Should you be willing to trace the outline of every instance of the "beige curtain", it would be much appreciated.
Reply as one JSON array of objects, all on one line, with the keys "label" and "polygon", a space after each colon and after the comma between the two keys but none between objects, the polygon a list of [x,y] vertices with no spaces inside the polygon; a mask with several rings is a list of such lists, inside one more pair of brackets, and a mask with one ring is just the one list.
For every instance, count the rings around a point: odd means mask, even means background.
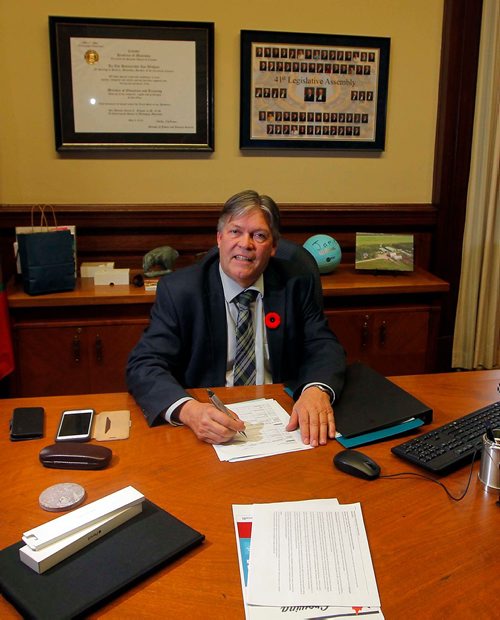
[{"label": "beige curtain", "polygon": [[496,0],[484,0],[473,138],[472,155],[463,246],[462,267],[451,365],[455,368],[471,369],[486,368],[500,368],[500,31],[500,3]]}]

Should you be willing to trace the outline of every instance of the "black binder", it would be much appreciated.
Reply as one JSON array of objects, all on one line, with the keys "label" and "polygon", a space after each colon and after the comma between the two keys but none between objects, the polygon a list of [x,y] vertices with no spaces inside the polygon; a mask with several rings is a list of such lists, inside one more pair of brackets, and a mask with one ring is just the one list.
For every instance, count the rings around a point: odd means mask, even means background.
[{"label": "black binder", "polygon": [[359,362],[347,366],[344,387],[339,400],[334,403],[335,421],[337,430],[344,437],[349,438],[397,425],[411,418],[421,418],[426,425],[432,421],[432,409],[373,369]]},{"label": "black binder", "polygon": [[60,620],[79,617],[98,607],[156,569],[204,541],[203,535],[146,499],[141,513],[89,546],[42,574],[37,573],[22,563],[19,557],[19,548],[25,544],[21,541],[0,551],[0,592],[26,618],[42,620]]}]

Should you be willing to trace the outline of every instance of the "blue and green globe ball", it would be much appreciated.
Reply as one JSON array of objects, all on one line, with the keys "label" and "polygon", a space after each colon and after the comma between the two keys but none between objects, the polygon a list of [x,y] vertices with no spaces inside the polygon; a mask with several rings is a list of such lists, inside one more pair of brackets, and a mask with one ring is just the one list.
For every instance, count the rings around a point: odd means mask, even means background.
[{"label": "blue and green globe ball", "polygon": [[328,235],[322,234],[318,234],[307,239],[303,246],[307,250],[312,254],[318,265],[319,270],[321,274],[331,273],[340,264],[342,254],[340,246],[336,240]]}]

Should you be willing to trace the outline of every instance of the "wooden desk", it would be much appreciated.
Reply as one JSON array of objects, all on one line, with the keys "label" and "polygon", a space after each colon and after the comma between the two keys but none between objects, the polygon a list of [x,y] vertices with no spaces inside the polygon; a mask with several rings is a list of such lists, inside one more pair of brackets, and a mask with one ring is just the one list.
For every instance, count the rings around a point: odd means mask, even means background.
[{"label": "wooden desk", "polygon": [[[499,593],[500,555],[498,551],[498,527],[500,512],[496,496],[485,492],[477,478],[478,466],[476,462],[470,490],[462,502],[452,502],[440,487],[422,479],[380,479],[370,482],[347,476],[332,468],[332,456],[342,448],[335,442],[314,450],[237,463],[220,463],[211,446],[199,443],[188,429],[162,426],[149,429],[130,395],[122,393],[5,400],[0,401],[1,429],[0,454],[2,525],[0,529],[1,548],[20,540],[22,532],[56,516],[39,509],[37,496],[49,485],[70,480],[84,485],[90,502],[127,485],[133,485],[154,502],[206,535],[205,544],[148,578],[97,612],[94,617],[119,618],[244,619],[231,505],[337,497],[341,503],[361,502],[383,610],[387,620],[404,618],[446,619],[497,618],[496,601]],[[93,406],[97,411],[130,408],[133,421],[130,440],[106,444],[115,452],[111,467],[100,472],[49,470],[38,464],[38,450],[52,442],[60,412],[63,408]],[[476,372],[397,377],[394,381],[434,407],[434,427],[498,399],[497,386],[500,380],[500,371]],[[8,438],[8,422],[13,406],[44,404],[47,419],[45,439],[12,444]],[[279,386],[216,389],[227,402],[262,396],[274,397],[290,411],[291,402]],[[362,448],[380,464],[384,474],[419,470],[393,456],[389,448],[401,439]],[[466,467],[442,479],[455,496],[464,488],[468,471]],[[15,618],[17,613],[7,602],[0,598],[0,618]],[[193,391],[201,399],[206,397],[203,391]]]}]

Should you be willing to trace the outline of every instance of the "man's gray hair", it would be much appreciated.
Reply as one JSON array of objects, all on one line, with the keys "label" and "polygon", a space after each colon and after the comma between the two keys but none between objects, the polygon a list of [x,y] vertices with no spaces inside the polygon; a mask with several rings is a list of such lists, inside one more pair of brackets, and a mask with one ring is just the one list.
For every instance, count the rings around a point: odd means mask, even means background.
[{"label": "man's gray hair", "polygon": [[257,209],[262,212],[271,230],[274,243],[278,242],[280,235],[280,214],[279,209],[273,199],[266,195],[259,195],[255,190],[245,190],[230,197],[225,203],[218,221],[217,227],[217,231],[221,232],[226,223],[232,219],[238,217],[245,215],[251,211]]}]

